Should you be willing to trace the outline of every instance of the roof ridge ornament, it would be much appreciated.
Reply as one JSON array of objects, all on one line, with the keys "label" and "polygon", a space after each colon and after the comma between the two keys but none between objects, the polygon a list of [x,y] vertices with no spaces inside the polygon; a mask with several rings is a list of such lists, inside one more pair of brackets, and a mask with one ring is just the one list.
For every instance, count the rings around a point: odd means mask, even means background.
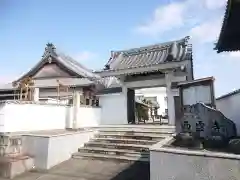
[{"label": "roof ridge ornament", "polygon": [[49,41],[46,45],[44,53],[42,57],[43,58],[47,57],[48,55],[49,57],[49,59],[48,60],[50,64],[52,61],[52,57],[55,53],[56,55],[56,48],[54,44],[53,43],[49,43]]},{"label": "roof ridge ornament", "polygon": [[174,41],[169,49],[169,53],[167,57],[167,61],[172,61],[176,60],[178,51],[179,50],[177,46],[177,42],[175,41]]}]

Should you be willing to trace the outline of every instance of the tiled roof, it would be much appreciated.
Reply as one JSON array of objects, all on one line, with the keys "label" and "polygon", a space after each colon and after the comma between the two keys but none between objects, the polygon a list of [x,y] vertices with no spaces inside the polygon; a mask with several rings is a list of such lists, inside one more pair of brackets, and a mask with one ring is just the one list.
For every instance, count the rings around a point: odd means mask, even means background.
[{"label": "tiled roof", "polygon": [[236,90],[221,96],[217,98],[216,99],[216,100],[220,100],[226,98],[240,93],[240,89]]},{"label": "tiled roof", "polygon": [[77,74],[82,77],[87,78],[99,78],[101,77],[91,71],[93,70],[90,70],[85,67],[75,60],[69,56],[68,56],[63,53],[57,51],[55,47],[52,43],[48,43],[46,47],[43,55],[41,61],[36,64],[33,68],[22,76],[17,81],[25,77],[33,75],[44,63],[49,62],[53,59],[57,61],[71,71]]},{"label": "tiled roof", "polygon": [[147,107],[150,107],[150,105],[145,103],[141,100],[139,98],[135,98],[135,103],[137,103],[143,105]]},{"label": "tiled roof", "polygon": [[204,78],[196,79],[194,80],[181,82],[177,82],[177,87],[188,86],[195,84],[202,84],[206,82],[212,82],[216,79],[213,77],[206,77]]},{"label": "tiled roof", "polygon": [[156,96],[154,97],[144,97],[145,99],[150,101],[151,102],[151,106],[155,107],[159,107],[159,103],[157,101],[157,97]]},{"label": "tiled roof", "polygon": [[185,38],[178,40],[149,46],[131,49],[127,50],[119,51],[113,51],[110,58],[109,62],[105,65],[105,70],[114,70],[129,69],[139,67],[146,67],[163,63],[175,61],[180,61],[193,58],[192,57],[192,49],[188,47],[188,43],[189,37],[185,37]]},{"label": "tiled roof", "polygon": [[240,10],[240,1],[238,0],[228,0],[227,2],[226,9],[223,21],[222,26],[219,37],[218,41],[214,49],[217,50],[218,53],[225,51],[236,51],[240,50],[240,26],[239,22]]}]

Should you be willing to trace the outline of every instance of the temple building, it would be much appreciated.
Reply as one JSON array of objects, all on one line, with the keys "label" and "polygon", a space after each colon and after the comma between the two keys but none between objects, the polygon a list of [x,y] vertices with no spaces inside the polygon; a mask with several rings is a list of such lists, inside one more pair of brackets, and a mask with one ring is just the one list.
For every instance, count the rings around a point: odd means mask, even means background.
[{"label": "temple building", "polygon": [[240,50],[240,26],[239,22],[240,12],[240,1],[238,0],[228,0],[222,26],[219,37],[218,41],[216,44],[215,51],[216,49],[218,53],[226,51],[236,51]]},{"label": "temple building", "polygon": [[46,47],[43,55],[41,60],[31,69],[18,79],[12,83],[2,86],[0,90],[0,100],[9,100],[13,99],[20,100],[25,100],[42,101],[53,100],[64,101],[67,103],[71,103],[73,98],[73,94],[76,93],[81,94],[82,98],[81,99],[81,104],[86,104],[86,105],[98,103],[96,97],[93,95],[97,85],[99,85],[94,81],[101,77],[92,72],[70,57],[58,52],[53,44],[48,43]]},{"label": "temple building", "polygon": [[177,82],[189,81],[193,80],[192,46],[188,42],[189,36],[178,40],[137,48],[119,51],[112,51],[109,60],[101,71],[92,71],[82,65],[69,56],[57,51],[54,45],[50,43],[47,44],[43,55],[40,61],[31,69],[12,83],[4,85],[0,87],[0,100],[12,100],[56,102],[71,105],[74,100],[80,101],[79,105],[101,106],[101,114],[105,124],[122,124],[135,123],[135,98],[135,90],[144,88],[163,87],[166,89],[165,98],[167,101],[167,109],[165,106],[163,111],[167,110],[170,124],[175,124],[175,109],[180,109],[179,91],[178,93]]}]

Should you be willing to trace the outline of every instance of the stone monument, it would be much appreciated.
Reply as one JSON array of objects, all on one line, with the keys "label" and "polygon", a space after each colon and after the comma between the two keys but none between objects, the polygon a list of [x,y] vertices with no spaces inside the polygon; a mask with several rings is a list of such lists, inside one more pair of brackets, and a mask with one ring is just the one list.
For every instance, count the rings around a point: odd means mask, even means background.
[{"label": "stone monument", "polygon": [[183,116],[181,120],[181,131],[184,133],[188,133],[195,137],[205,139],[214,139],[225,140],[229,141],[232,137],[233,138],[237,136],[236,124],[235,126],[234,122],[224,116],[221,112],[202,103],[197,103],[193,105],[185,106],[184,109]]}]

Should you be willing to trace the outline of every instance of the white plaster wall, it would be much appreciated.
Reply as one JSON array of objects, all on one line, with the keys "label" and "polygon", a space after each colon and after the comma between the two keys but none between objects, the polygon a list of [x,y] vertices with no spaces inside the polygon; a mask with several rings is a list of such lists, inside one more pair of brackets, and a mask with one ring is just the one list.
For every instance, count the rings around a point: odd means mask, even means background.
[{"label": "white plaster wall", "polygon": [[42,169],[46,169],[48,160],[48,152],[49,138],[47,137],[29,136],[23,136],[22,143],[22,150],[23,154],[26,154],[34,158],[34,166],[37,168]]},{"label": "white plaster wall", "polygon": [[[88,106],[80,106],[77,113],[77,128],[91,127],[95,127],[99,125],[101,120],[101,108]],[[73,124],[73,118],[74,108],[72,107],[70,107],[68,111],[69,116],[67,116],[68,118],[66,127],[68,128],[72,128]]]},{"label": "white plaster wall", "polygon": [[58,164],[71,158],[72,154],[78,151],[78,147],[79,148],[84,146],[84,143],[88,142],[94,136],[94,132],[90,132],[92,131],[88,132],[83,132],[75,133],[70,135],[66,135],[54,137],[49,138],[48,157],[47,165],[47,169],[48,169]]},{"label": "white plaster wall", "polygon": [[225,116],[231,120],[236,124],[237,130],[238,135],[240,135],[240,95],[239,93],[219,100],[216,100],[216,105],[217,109],[221,111]]},{"label": "white plaster wall", "polygon": [[128,124],[127,117],[127,108],[126,97],[123,92],[122,93],[108,94],[100,96],[99,97],[99,103],[101,107],[101,120],[100,124],[102,125],[113,124]]},{"label": "white plaster wall", "polygon": [[[12,103],[10,104],[7,103],[0,105],[0,132],[14,132],[27,131],[48,130],[59,129],[72,128],[74,115],[73,117],[74,110],[73,112],[73,107],[56,105],[42,104],[22,104]],[[77,128],[91,127],[95,127],[100,124],[101,114],[101,108],[89,107],[79,107],[77,115]]]},{"label": "white plaster wall", "polygon": [[42,130],[59,129],[64,129],[66,125],[66,112],[67,110],[65,106],[44,105],[36,104],[16,104],[12,103],[14,104],[5,104],[2,109],[0,109],[1,118],[0,122],[1,126],[1,132],[7,132],[28,131]]},{"label": "white plaster wall", "polygon": [[54,166],[71,158],[72,154],[78,151],[78,148],[82,147],[86,142],[87,142],[94,136],[95,132],[91,131],[86,131],[84,132],[77,132],[59,135],[53,136],[47,137],[49,136],[23,136],[23,153],[27,154],[33,157],[34,157],[35,165],[36,169],[40,169],[44,170],[49,169]]},{"label": "white plaster wall", "polygon": [[82,106],[81,108],[80,106],[78,113],[78,117],[77,126],[80,127],[91,127],[98,126],[100,124],[101,116],[101,108],[93,107],[86,107]]},{"label": "white plaster wall", "polygon": [[0,132],[4,132],[4,126],[5,122],[4,111],[5,104],[0,104]]}]

